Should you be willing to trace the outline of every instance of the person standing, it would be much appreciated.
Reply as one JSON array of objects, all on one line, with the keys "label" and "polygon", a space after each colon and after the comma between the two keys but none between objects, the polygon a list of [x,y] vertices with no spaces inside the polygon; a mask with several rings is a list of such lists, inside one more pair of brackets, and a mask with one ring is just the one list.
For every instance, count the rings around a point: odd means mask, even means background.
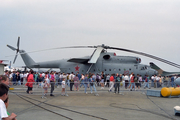
[{"label": "person standing", "polygon": [[95,80],[92,76],[92,74],[89,79],[90,85],[91,94],[93,94],[92,89],[93,88],[96,96],[98,96],[97,91],[95,85]]},{"label": "person standing", "polygon": [[81,74],[80,87],[83,85],[84,87],[84,74]]},{"label": "person standing", "polygon": [[174,81],[174,76],[171,76],[171,81],[170,79],[171,85],[171,87],[174,87],[175,86]]},{"label": "person standing", "polygon": [[136,75],[132,74],[131,79],[131,86],[130,91],[132,91],[133,86],[135,91],[135,83],[134,82],[135,76]]},{"label": "person standing", "polygon": [[98,73],[96,76],[97,87],[98,85],[99,87],[99,83],[100,79],[98,78],[100,78]]},{"label": "person standing", "polygon": [[111,75],[110,80],[110,87],[108,91],[111,92],[109,91],[113,91],[114,83],[115,79],[114,81],[114,77],[112,73]]},{"label": "person standing", "polygon": [[21,81],[20,74],[21,73],[17,72],[16,77],[17,77],[17,81],[18,85],[21,85]]},{"label": "person standing", "polygon": [[65,96],[65,89],[66,85],[65,78],[63,78],[62,84],[62,88],[61,95],[64,96]]},{"label": "person standing", "polygon": [[100,80],[101,88],[102,89],[104,89],[104,79],[105,77],[104,72],[102,72],[101,77],[101,82]]},{"label": "person standing", "polygon": [[149,88],[148,80],[149,82],[148,77],[148,75],[145,75],[145,79],[144,83],[145,81],[144,88],[144,90],[147,86]]},{"label": "person standing", "polygon": [[71,92],[74,84],[73,78],[74,80],[74,76],[73,71],[70,75],[70,90]]},{"label": "person standing", "polygon": [[[115,79],[115,91],[114,91],[114,94],[116,94],[118,88],[118,95],[120,91],[120,83],[122,78],[122,75],[120,76],[118,73],[116,74],[116,79]],[[121,78],[120,77],[121,77]]]},{"label": "person standing", "polygon": [[154,78],[154,88],[157,88],[157,75],[155,75]]},{"label": "person standing", "polygon": [[124,76],[125,84],[125,89],[127,89],[129,82],[129,76],[127,74]]},{"label": "person standing", "polygon": [[75,91],[79,91],[79,87],[78,89],[79,83],[79,78],[77,73],[76,75],[73,79],[74,83],[74,89]]},{"label": "person standing", "polygon": [[84,91],[87,95],[87,89],[89,82],[88,78],[88,74],[86,74],[84,78],[84,83],[85,91]]},{"label": "person standing", "polygon": [[55,78],[54,73],[55,72],[51,71],[50,78],[50,83],[51,87],[50,96],[55,96],[53,94],[55,82]]},{"label": "person standing", "polygon": [[107,82],[106,86],[109,88],[110,77],[109,73],[106,77],[106,82]]},{"label": "person standing", "polygon": [[35,83],[33,73],[35,73],[31,70],[29,75],[28,76],[26,85],[28,88],[26,92],[29,94],[32,94],[33,85],[34,81]]},{"label": "person standing", "polygon": [[25,85],[27,81],[27,76],[26,72],[24,72],[23,77],[23,85]]},{"label": "person standing", "polygon": [[63,77],[63,73],[60,73],[60,77],[59,75],[60,80],[59,84],[61,85]]}]

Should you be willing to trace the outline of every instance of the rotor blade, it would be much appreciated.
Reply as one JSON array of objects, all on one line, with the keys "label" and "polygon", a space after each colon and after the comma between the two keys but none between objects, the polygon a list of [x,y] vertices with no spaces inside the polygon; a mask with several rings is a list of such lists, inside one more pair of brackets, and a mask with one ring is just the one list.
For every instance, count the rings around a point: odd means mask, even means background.
[{"label": "rotor blade", "polygon": [[69,47],[60,47],[47,49],[38,50],[29,52],[19,53],[20,54],[31,53],[40,52],[52,50],[61,49],[75,48],[95,48],[95,46],[71,46]]},{"label": "rotor blade", "polygon": [[97,48],[92,55],[89,61],[87,62],[90,63],[96,63],[100,55],[100,54],[104,48],[102,47],[97,47]]},{"label": "rotor blade", "polygon": [[21,37],[18,37],[17,46],[18,51],[19,50],[20,38]]},{"label": "rotor blade", "polygon": [[18,54],[17,53],[14,59],[13,64],[14,64],[17,58]]},{"label": "rotor blade", "polygon": [[[72,46],[68,47],[59,47],[55,48],[45,49],[33,51],[28,52],[18,53],[17,55],[29,53],[33,53],[46,51],[59,49],[63,49],[74,48],[97,48],[97,46]],[[4,56],[6,57],[10,57],[15,55],[7,55],[9,56]],[[15,47],[14,49],[16,50]]]},{"label": "rotor blade", "polygon": [[17,49],[9,45],[6,46],[8,47],[14,51]]},{"label": "rotor blade", "polygon": [[177,64],[169,61],[155,56],[141,52],[139,52],[132,50],[122,48],[110,47],[106,48],[108,49],[112,49],[119,50],[123,51],[137,54],[151,58],[165,63],[171,65],[175,67],[180,68],[180,65]]}]

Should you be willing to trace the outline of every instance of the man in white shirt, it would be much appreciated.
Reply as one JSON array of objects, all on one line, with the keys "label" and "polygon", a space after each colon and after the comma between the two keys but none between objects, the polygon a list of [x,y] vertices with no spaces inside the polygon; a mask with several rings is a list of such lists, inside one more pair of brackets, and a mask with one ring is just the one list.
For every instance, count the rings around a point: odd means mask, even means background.
[{"label": "man in white shirt", "polygon": [[127,75],[124,76],[125,84],[125,88],[126,90],[129,83],[129,76]]},{"label": "man in white shirt", "polygon": [[73,78],[74,80],[74,76],[73,72],[72,72],[69,77],[70,81],[70,90],[71,92],[74,84]]}]

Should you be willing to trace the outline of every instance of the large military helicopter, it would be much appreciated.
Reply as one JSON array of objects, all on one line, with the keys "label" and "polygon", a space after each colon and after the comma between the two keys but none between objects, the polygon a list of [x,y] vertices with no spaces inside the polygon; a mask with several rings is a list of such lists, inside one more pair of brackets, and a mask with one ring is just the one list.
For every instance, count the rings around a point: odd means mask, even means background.
[{"label": "large military helicopter", "polygon": [[79,46],[63,47],[48,49],[50,50],[57,49],[78,48],[93,48],[95,49],[92,55],[87,57],[77,58],[59,60],[49,61],[36,63],[24,50],[20,50],[19,47],[20,41],[20,37],[18,37],[17,48],[17,49],[9,45],[7,45],[8,47],[14,51],[16,51],[16,55],[13,63],[15,63],[18,53],[20,54],[25,64],[28,68],[58,68],[62,71],[60,72],[68,73],[72,72],[77,73],[75,72],[83,73],[83,74],[91,72],[92,73],[99,73],[103,71],[107,74],[117,73],[124,74],[129,74],[132,72],[135,74],[139,74],[143,76],[146,75],[151,75],[159,73],[148,65],[146,65],[140,64],[142,59],[138,57],[126,56],[116,56],[116,53],[113,53],[107,52],[107,49],[111,49],[123,51],[137,54],[152,58],[157,60],[179,68],[180,68],[180,65],[171,62],[160,58],[155,56],[144,53],[126,49],[122,48],[118,48],[114,47],[106,46],[104,44],[97,46]]}]

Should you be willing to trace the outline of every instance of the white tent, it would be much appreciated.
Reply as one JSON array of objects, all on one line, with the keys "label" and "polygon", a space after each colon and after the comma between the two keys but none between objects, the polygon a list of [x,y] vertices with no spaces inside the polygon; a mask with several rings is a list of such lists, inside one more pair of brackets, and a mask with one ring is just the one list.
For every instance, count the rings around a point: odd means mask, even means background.
[{"label": "white tent", "polygon": [[7,64],[1,63],[0,64],[0,75],[4,74],[4,67],[8,65]]}]

